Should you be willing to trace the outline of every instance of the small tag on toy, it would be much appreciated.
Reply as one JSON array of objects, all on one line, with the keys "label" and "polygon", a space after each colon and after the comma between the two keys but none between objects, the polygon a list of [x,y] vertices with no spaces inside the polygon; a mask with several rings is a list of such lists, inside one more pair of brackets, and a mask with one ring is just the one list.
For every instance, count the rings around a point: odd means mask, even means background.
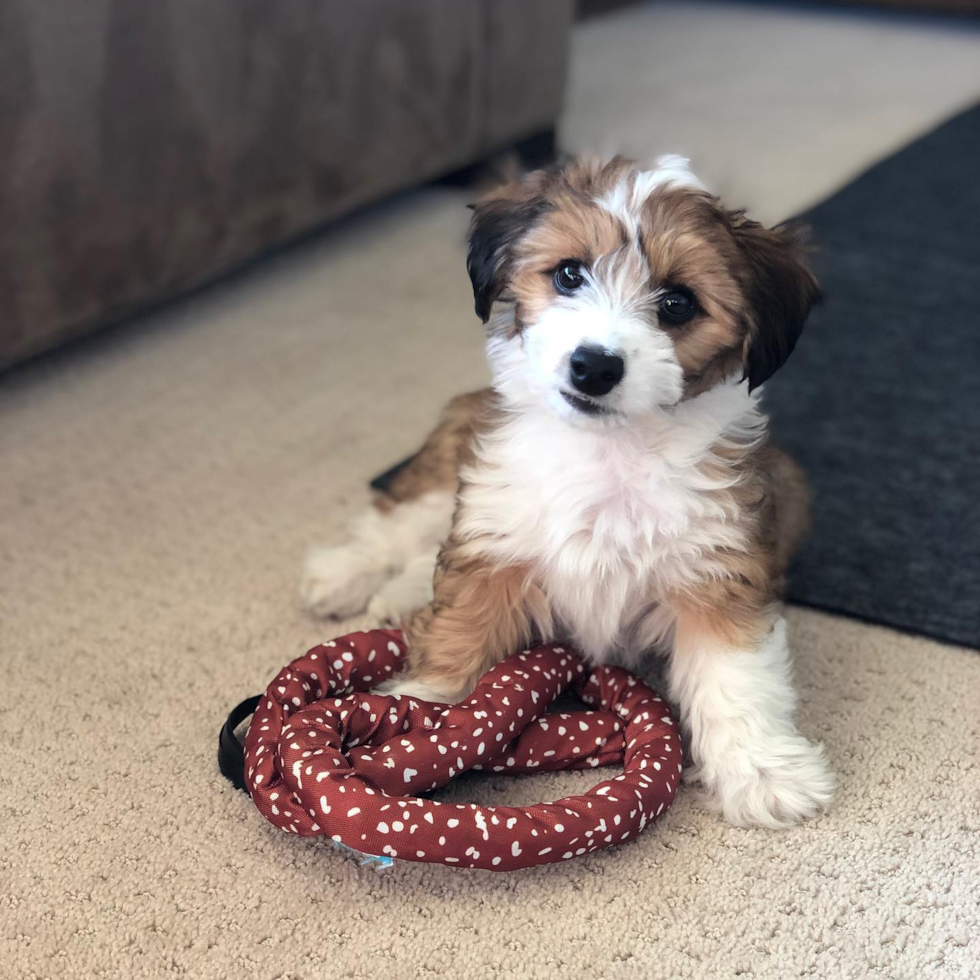
[{"label": "small tag on toy", "polygon": [[378,871],[390,869],[393,865],[394,861],[390,856],[374,855],[363,853],[340,842],[330,839],[329,841],[335,849],[344,852],[358,860],[358,863],[363,867],[371,867]]}]

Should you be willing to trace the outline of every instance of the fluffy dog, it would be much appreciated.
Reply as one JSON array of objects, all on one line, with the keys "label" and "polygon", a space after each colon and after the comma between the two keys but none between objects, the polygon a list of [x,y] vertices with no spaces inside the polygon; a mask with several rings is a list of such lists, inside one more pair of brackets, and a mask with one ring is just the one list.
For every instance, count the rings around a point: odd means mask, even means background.
[{"label": "fluffy dog", "polygon": [[793,462],[769,445],[757,390],[789,357],[819,291],[797,233],[789,228],[767,229],[709,195],[680,157],[661,157],[650,170],[618,157],[607,164],[574,161],[558,172],[536,172],[491,194],[474,207],[468,261],[478,315],[486,325],[494,388],[455,399],[418,455],[353,529],[351,544],[310,554],[302,590],[308,608],[325,616],[363,611],[403,625],[412,650],[409,674],[388,689],[434,700],[459,700],[490,665],[535,640],[569,642],[590,661],[632,663],[654,651],[668,657],[667,680],[687,731],[695,770],[710,802],[732,823],[783,826],[813,815],[830,803],[833,784],[822,750],[797,732],[785,625],[778,606],[786,564],[807,520],[806,486]]}]

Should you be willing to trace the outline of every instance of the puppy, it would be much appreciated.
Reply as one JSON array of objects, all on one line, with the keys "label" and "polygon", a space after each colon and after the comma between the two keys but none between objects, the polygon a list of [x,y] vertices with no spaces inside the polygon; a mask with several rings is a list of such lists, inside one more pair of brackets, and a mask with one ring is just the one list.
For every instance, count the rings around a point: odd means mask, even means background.
[{"label": "puppy", "polygon": [[619,157],[606,164],[574,161],[558,172],[536,172],[491,194],[474,207],[468,261],[478,317],[486,324],[493,389],[454,399],[422,449],[354,528],[350,545],[311,554],[302,590],[307,607],[319,614],[340,616],[363,611],[403,625],[411,648],[410,671],[387,689],[433,700],[459,700],[492,664],[536,640],[569,642],[590,661],[633,664],[652,651],[666,655],[669,692],[678,705],[699,780],[711,804],[733,823],[780,827],[814,815],[829,803],[834,785],[821,747],[810,744],[795,728],[786,627],[778,606],[786,563],[807,522],[806,484],[792,461],[769,446],[757,390],[789,357],[819,291],[800,241],[789,228],[767,229],[709,195],[681,158],[668,155],[647,170]]}]

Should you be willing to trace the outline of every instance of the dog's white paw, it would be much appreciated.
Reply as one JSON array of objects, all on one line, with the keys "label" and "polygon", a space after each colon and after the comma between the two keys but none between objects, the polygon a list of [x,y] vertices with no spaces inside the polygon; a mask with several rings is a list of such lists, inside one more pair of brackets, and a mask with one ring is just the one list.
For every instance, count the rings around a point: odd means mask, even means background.
[{"label": "dog's white paw", "polygon": [[422,608],[433,600],[433,579],[436,557],[434,553],[413,559],[403,572],[386,582],[368,604],[367,611],[370,616],[385,625],[397,626],[412,613]]},{"label": "dog's white paw", "polygon": [[428,682],[409,676],[398,676],[375,688],[376,693],[397,696],[413,698],[417,700],[439,703],[454,703],[456,699],[455,693],[436,683]]},{"label": "dog's white paw", "polygon": [[362,612],[373,595],[384,585],[387,575],[385,567],[369,554],[355,547],[342,546],[312,549],[307,555],[299,595],[305,608],[316,616],[341,618]]},{"label": "dog's white paw", "polygon": [[749,749],[733,749],[712,768],[711,779],[706,778],[704,769],[694,769],[689,778],[701,780],[708,805],[722,814],[727,821],[737,826],[787,827],[817,815],[829,807],[835,787],[835,780],[829,768],[823,747],[809,743],[801,734],[793,733],[760,741]]}]

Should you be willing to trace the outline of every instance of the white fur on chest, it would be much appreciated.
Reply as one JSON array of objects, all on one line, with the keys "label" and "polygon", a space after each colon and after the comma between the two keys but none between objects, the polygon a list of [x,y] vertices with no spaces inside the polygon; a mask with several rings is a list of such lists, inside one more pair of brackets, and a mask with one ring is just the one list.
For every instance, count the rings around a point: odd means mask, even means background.
[{"label": "white fur on chest", "polygon": [[656,643],[666,626],[656,607],[662,597],[716,573],[711,554],[718,548],[742,548],[744,535],[724,491],[732,483],[731,476],[708,478],[703,467],[719,439],[759,433],[764,421],[743,388],[725,386],[683,405],[643,427],[576,427],[545,412],[515,415],[482,443],[478,463],[465,470],[459,528],[464,537],[478,536],[496,560],[530,564],[556,615],[556,630],[596,661],[611,657],[634,658]]}]

